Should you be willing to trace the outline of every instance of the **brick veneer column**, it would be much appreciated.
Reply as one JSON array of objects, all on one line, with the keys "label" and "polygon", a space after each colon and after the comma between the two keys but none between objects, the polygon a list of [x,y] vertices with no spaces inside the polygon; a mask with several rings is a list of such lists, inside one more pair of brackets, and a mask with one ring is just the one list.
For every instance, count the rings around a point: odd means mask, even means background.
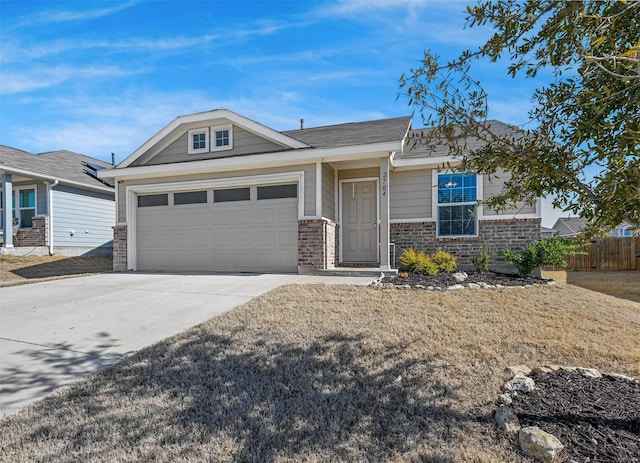
[{"label": "brick veneer column", "polygon": [[309,273],[315,270],[320,269],[335,268],[337,252],[336,239],[337,227],[334,222],[322,219],[298,220],[298,269],[300,273]]},{"label": "brick veneer column", "polygon": [[17,234],[17,246],[49,246],[49,232],[48,234],[49,221],[47,216],[32,217],[32,229],[20,229]]},{"label": "brick veneer column", "polygon": [[114,232],[113,243],[113,270],[119,272],[127,271],[127,225],[119,225],[113,227]]}]

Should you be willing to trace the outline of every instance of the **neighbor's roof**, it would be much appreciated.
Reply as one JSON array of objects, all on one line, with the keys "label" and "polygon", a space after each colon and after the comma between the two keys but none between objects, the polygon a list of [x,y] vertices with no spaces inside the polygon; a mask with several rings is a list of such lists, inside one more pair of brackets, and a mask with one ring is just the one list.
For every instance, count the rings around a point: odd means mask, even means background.
[{"label": "neighbor's roof", "polygon": [[112,167],[110,164],[88,156],[64,150],[35,154],[2,145],[0,145],[0,171],[49,180],[58,180],[62,183],[104,191],[113,191],[113,187],[83,172],[89,169],[83,165],[83,161],[106,168]]},{"label": "neighbor's roof", "polygon": [[576,234],[582,232],[586,227],[587,223],[587,219],[580,217],[562,217],[557,219],[557,220],[553,227],[554,229],[558,229],[560,225],[564,225],[567,229]]},{"label": "neighbor's roof", "polygon": [[330,148],[399,141],[405,137],[410,127],[411,116],[361,122],[356,122],[280,132],[285,135],[300,141],[314,148]]},{"label": "neighbor's roof", "polygon": [[[428,144],[422,140],[423,136],[433,129],[430,128],[424,128],[411,130],[408,135],[404,152],[396,154],[396,159],[407,159],[429,157],[451,156],[449,148],[446,144]],[[522,136],[524,132],[515,127],[496,120],[490,120],[485,123],[492,132],[498,136]],[[467,145],[469,150],[474,150],[482,147],[486,142],[476,139],[467,139]]]}]

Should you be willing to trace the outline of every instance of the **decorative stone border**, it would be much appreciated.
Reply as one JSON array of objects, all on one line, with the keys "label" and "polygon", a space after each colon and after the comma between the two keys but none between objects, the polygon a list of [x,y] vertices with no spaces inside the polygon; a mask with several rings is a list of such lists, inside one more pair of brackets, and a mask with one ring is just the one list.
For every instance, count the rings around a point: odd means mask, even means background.
[{"label": "decorative stone border", "polygon": [[514,285],[503,285],[499,284],[493,285],[484,282],[476,283],[468,283],[464,284],[460,283],[446,287],[417,285],[412,286],[407,284],[399,285],[392,283],[381,283],[384,278],[384,274],[382,274],[368,286],[380,289],[414,290],[439,291],[451,291],[469,289],[492,289],[515,288],[529,288],[535,286],[548,286],[557,284],[552,280],[542,284]]},{"label": "decorative stone border", "polygon": [[[602,377],[600,371],[594,368],[571,367],[552,364],[532,369],[525,365],[507,366],[505,371],[510,379],[503,384],[503,391],[497,398],[498,406],[494,416],[497,427],[502,432],[508,434],[518,433],[518,440],[520,447],[524,453],[544,463],[554,462],[565,447],[557,437],[534,426],[522,428],[518,418],[510,406],[514,397],[521,393],[527,394],[535,389],[535,381],[528,375],[533,374],[549,373],[560,370],[575,371],[587,377],[596,378]],[[606,375],[633,381],[639,381],[624,375],[612,373]]]}]

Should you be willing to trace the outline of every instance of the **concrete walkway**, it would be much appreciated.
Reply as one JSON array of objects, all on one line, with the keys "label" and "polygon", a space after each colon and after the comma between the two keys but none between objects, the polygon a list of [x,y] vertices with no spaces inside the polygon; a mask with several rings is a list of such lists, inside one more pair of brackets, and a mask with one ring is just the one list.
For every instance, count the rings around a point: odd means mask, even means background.
[{"label": "concrete walkway", "polygon": [[143,347],[153,344],[227,311],[281,285],[314,283],[366,285],[373,280],[369,277],[343,277],[270,274],[181,275],[169,274],[115,273],[78,278],[58,280],[0,289],[0,417],[43,397],[60,386],[99,370],[118,361]]}]

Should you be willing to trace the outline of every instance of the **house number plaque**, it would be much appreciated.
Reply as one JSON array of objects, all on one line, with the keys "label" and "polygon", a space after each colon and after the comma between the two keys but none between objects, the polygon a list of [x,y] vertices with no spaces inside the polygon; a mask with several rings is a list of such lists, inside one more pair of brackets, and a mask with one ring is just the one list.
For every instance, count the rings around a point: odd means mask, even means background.
[{"label": "house number plaque", "polygon": [[388,174],[387,172],[383,172],[382,175],[382,196],[386,196],[387,192]]}]

